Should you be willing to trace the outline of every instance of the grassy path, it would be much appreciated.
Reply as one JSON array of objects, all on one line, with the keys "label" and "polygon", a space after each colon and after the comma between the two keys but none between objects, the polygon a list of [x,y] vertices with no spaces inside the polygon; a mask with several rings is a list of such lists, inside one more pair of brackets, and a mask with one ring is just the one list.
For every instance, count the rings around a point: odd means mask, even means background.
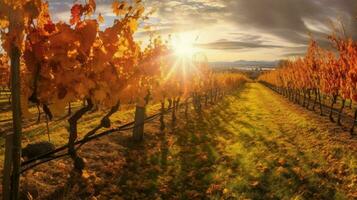
[{"label": "grassy path", "polygon": [[183,127],[177,130],[177,155],[172,149],[173,169],[181,169],[175,173],[176,183],[172,184],[172,191],[185,191],[179,199],[188,199],[197,194],[198,199],[206,195],[214,199],[345,199],[356,198],[357,186],[356,142],[351,142],[343,136],[334,137],[331,133],[331,129],[321,125],[325,122],[289,104],[282,98],[260,84],[249,84],[242,90],[231,96],[202,116],[202,120],[197,119],[190,121]]},{"label": "grassy path", "polygon": [[212,145],[214,150],[211,155],[215,155],[212,173],[212,181],[216,181],[222,193],[218,192],[218,196],[238,198],[265,199],[350,199],[357,198],[357,150],[356,141],[352,141],[345,135],[333,135],[334,127],[328,127],[330,124],[297,107],[292,105],[262,85],[254,83],[247,85],[244,90],[229,98],[211,111],[199,125],[195,127],[195,131],[202,131],[203,137],[208,137],[210,142],[215,141]]},{"label": "grassy path", "polygon": [[[73,187],[69,196],[100,199],[297,199],[357,199],[357,143],[355,139],[348,138],[348,134],[318,116],[289,103],[284,99],[265,87],[257,83],[249,83],[239,91],[207,109],[199,116],[193,112],[187,119],[181,114],[175,127],[169,126],[165,133],[159,133],[159,123],[155,122],[147,125],[145,142],[140,145],[133,145],[129,139],[129,133],[119,136],[113,135],[88,144],[80,153],[89,162],[83,180],[78,181],[78,187]],[[55,199],[64,191],[57,185],[65,186],[65,181],[58,180],[58,173],[68,173],[69,168],[57,163],[51,163],[26,174],[23,181],[30,185],[38,184],[42,187],[30,190],[53,192],[52,188],[57,188],[50,198]],[[45,178],[33,177],[37,173],[41,173]],[[56,177],[56,181],[52,184],[45,180],[51,180]],[[169,115],[166,120],[169,124]]]}]

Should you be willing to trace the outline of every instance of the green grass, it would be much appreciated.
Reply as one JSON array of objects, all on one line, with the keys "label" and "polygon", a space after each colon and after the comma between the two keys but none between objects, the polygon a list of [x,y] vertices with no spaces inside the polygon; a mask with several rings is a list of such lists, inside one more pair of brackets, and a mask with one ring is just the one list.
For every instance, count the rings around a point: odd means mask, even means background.
[{"label": "green grass", "polygon": [[[230,198],[237,199],[349,199],[335,182],[333,175],[328,172],[330,164],[325,161],[326,157],[310,146],[304,148],[297,143],[305,143],[304,138],[298,138],[302,141],[295,141],[298,134],[307,132],[314,125],[307,119],[294,112],[288,112],[289,108],[284,108],[279,99],[260,85],[250,83],[244,90],[240,91],[226,99],[207,113],[200,119],[189,121],[182,128],[175,130],[177,147],[168,153],[174,158],[171,169],[175,171],[175,181],[172,185],[172,191],[182,191],[180,199],[193,199],[192,193],[201,198],[207,195],[214,199]],[[351,156],[347,149],[341,148],[341,156]],[[193,172],[195,176],[187,180],[188,175]],[[322,171],[322,175],[317,174],[313,170]],[[351,177],[356,173],[350,173]]]},{"label": "green grass", "polygon": [[[160,124],[156,121],[145,125],[145,141],[141,144],[133,144],[130,139],[130,132],[105,137],[84,146],[80,153],[87,161],[86,176],[79,180],[76,187],[72,187],[70,196],[86,198],[95,196],[99,199],[253,199],[352,199],[357,197],[356,141],[350,139],[341,130],[339,135],[335,135],[336,127],[322,119],[316,114],[310,113],[290,103],[258,83],[249,83],[244,87],[215,104],[205,109],[202,115],[198,115],[191,109],[188,119],[181,113],[175,126],[171,125],[169,116],[166,117],[167,129],[162,133],[158,132]],[[23,182],[41,185],[37,189],[40,194],[63,187],[65,179],[59,177],[58,173],[69,173],[68,159],[59,161],[68,167],[60,168],[58,163],[51,163],[39,167],[25,175]],[[84,131],[98,120],[94,116],[88,116],[86,125],[80,128]],[[53,178],[57,184],[49,183]],[[59,194],[53,193],[50,199]],[[54,139],[61,140],[59,136]]]}]

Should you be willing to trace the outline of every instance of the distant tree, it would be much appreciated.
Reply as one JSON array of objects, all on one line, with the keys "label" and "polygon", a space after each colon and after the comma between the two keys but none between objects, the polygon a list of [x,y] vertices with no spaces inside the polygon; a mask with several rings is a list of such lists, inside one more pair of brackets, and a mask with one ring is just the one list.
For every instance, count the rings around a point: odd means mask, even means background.
[{"label": "distant tree", "polygon": [[285,66],[289,63],[289,60],[285,59],[281,59],[281,61],[280,59],[277,65],[277,68],[281,68]]}]

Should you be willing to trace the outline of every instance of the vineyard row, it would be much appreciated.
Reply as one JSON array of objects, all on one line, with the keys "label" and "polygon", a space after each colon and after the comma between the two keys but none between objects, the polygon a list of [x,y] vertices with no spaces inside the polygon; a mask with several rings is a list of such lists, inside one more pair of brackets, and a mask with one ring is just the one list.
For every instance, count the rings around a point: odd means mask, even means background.
[{"label": "vineyard row", "polygon": [[[342,100],[341,104],[338,110],[338,115],[336,123],[341,126],[341,117],[346,105],[346,101],[357,102],[357,42],[350,38],[346,37],[346,33],[341,33],[333,33],[328,37],[330,41],[332,49],[320,47],[316,41],[312,38],[305,56],[292,60],[286,60],[281,62],[276,70],[264,73],[259,78],[260,81],[267,83],[278,90],[293,101],[297,102],[301,94],[303,97],[303,105],[307,104],[307,100],[314,99],[314,106],[318,101],[322,113],[321,96],[330,96],[330,111],[329,116],[331,121],[335,121],[332,116],[334,108],[338,102],[339,96]],[[354,133],[354,128],[355,124],[354,122],[350,130],[352,136]],[[354,118],[357,118],[357,108],[355,108]]]},{"label": "vineyard row", "polygon": [[328,105],[324,104],[322,100],[320,102],[318,99],[312,98],[307,97],[301,94],[296,93],[292,95],[292,94],[282,89],[265,82],[262,82],[263,84],[272,90],[281,95],[282,95],[287,98],[292,102],[297,104],[309,110],[317,112],[322,116],[329,116],[329,118],[333,121],[335,121],[334,117],[333,116],[333,115],[337,116],[337,120],[336,121],[339,122],[339,125],[343,125],[342,121],[344,122],[346,126],[351,125],[349,128],[350,128],[352,134],[354,134],[354,128],[357,123],[357,116],[352,116],[348,114],[341,111],[341,109],[337,109]]}]

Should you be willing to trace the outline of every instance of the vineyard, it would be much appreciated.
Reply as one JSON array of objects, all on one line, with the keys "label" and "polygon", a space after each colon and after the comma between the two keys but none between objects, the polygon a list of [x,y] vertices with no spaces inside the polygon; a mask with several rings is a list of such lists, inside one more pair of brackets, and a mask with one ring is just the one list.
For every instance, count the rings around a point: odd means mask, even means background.
[{"label": "vineyard", "polygon": [[[0,134],[4,136],[0,140],[1,196],[4,200],[31,199],[273,199],[357,199],[357,144],[355,139],[357,119],[357,46],[354,40],[337,31],[328,38],[334,49],[321,48],[312,38],[305,57],[281,61],[275,69],[262,72],[251,72],[255,77],[249,78],[249,71],[232,70],[218,70],[211,67],[205,53],[195,52],[193,45],[199,37],[188,42],[170,37],[166,38],[151,30],[150,24],[155,12],[145,1],[138,0],[122,1],[114,0],[110,5],[110,13],[102,13],[100,2],[94,0],[74,1],[66,11],[70,17],[68,21],[57,20],[51,11],[51,3],[40,0],[1,0],[0,5]],[[300,105],[317,113],[308,112],[295,104]],[[317,114],[329,116],[329,121]],[[146,35],[144,40],[137,35]]]},{"label": "vineyard", "polygon": [[[341,125],[341,118],[346,107],[352,108],[352,104],[357,100],[357,70],[356,66],[357,60],[357,49],[356,42],[349,38],[344,37],[334,34],[329,37],[331,44],[336,49],[332,50],[324,49],[318,46],[317,42],[312,39],[305,57],[296,60],[283,62],[277,70],[264,74],[260,78],[261,81],[273,87],[281,93],[288,97],[290,100],[300,104],[304,107],[314,110],[318,108],[323,116],[323,108],[328,108],[330,111],[328,115],[331,121]],[[357,109],[355,109],[354,114],[350,114],[352,119],[352,123],[350,123],[350,130],[351,136],[355,134],[354,130],[357,120]],[[333,114],[337,114],[337,119],[333,119]],[[329,104],[323,102],[328,98]],[[337,110],[333,110],[337,103]],[[335,51],[339,52],[337,57]],[[346,102],[350,102],[348,106]]]}]

